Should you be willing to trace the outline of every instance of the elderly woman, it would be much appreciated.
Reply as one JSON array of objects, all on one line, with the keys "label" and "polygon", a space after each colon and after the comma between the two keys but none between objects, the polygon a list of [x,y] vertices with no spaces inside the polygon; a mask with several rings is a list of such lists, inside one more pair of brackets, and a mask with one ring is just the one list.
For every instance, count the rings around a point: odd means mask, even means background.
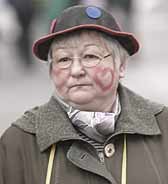
[{"label": "elderly woman", "polygon": [[125,73],[127,58],[137,52],[139,48],[138,42],[131,33],[122,32],[112,15],[97,7],[89,6],[75,6],[65,10],[57,19],[53,20],[49,34],[41,38],[34,43],[33,49],[34,53],[39,59],[47,61],[50,67],[50,75],[55,87],[55,91],[49,102],[43,105],[32,109],[28,111],[9,128],[3,135],[0,140],[0,184],[40,184],[44,183],[49,184],[70,184],[68,183],[81,184],[127,184],[168,184],[168,178],[167,172],[168,166],[168,151],[167,147],[168,133],[168,109],[161,105],[148,101],[121,85],[120,79],[124,77]]}]

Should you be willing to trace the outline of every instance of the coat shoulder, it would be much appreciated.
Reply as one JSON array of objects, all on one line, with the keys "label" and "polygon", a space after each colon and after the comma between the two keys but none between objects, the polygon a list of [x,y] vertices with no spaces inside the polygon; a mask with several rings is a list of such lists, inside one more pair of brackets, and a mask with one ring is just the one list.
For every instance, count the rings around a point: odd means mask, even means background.
[{"label": "coat shoulder", "polygon": [[35,135],[33,134],[28,133],[24,131],[18,127],[14,125],[11,125],[2,135],[0,139],[0,145],[4,148],[9,151],[13,151],[18,149],[19,148],[23,148],[26,143],[27,142],[34,139]]},{"label": "coat shoulder", "polygon": [[24,114],[14,122],[11,124],[21,129],[26,132],[28,132],[34,134],[36,133],[37,123],[39,120],[40,114],[44,113],[42,112],[49,108],[48,107],[49,103],[46,103],[40,106],[36,106],[33,108],[24,112]]}]

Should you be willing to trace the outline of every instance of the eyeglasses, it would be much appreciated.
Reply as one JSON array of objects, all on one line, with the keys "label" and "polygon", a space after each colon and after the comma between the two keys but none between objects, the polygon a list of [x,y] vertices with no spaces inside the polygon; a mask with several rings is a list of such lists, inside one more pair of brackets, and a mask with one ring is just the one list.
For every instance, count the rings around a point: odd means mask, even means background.
[{"label": "eyeglasses", "polygon": [[59,59],[55,57],[56,58],[52,58],[48,61],[51,62],[52,62],[54,66],[58,67],[62,69],[64,69],[69,68],[72,64],[74,60],[75,59],[79,59],[82,65],[83,66],[88,68],[95,67],[97,65],[103,60],[108,57],[112,55],[113,54],[108,54],[102,57],[99,56],[95,54],[85,54],[81,57],[71,57],[67,56],[60,58]]}]

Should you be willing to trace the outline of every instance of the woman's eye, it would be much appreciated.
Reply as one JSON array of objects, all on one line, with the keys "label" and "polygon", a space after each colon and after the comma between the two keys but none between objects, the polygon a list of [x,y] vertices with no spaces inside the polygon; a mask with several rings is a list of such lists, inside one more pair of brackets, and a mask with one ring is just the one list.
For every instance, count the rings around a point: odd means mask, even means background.
[{"label": "woman's eye", "polygon": [[71,58],[67,57],[63,57],[65,58],[60,58],[58,61],[58,63],[63,62],[67,62],[71,61]]},{"label": "woman's eye", "polygon": [[85,54],[83,58],[86,59],[99,59],[99,57],[95,55],[91,54],[86,54],[86,56]]}]

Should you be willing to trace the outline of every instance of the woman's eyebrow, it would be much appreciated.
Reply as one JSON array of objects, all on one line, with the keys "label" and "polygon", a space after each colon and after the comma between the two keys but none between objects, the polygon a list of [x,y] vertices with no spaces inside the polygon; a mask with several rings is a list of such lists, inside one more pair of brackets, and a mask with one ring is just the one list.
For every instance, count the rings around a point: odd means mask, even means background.
[{"label": "woman's eyebrow", "polygon": [[93,43],[88,44],[84,45],[84,47],[95,46],[99,48],[100,46]]},{"label": "woman's eyebrow", "polygon": [[67,49],[67,46],[57,46],[52,48],[54,49],[52,50],[56,51],[60,49]]}]

